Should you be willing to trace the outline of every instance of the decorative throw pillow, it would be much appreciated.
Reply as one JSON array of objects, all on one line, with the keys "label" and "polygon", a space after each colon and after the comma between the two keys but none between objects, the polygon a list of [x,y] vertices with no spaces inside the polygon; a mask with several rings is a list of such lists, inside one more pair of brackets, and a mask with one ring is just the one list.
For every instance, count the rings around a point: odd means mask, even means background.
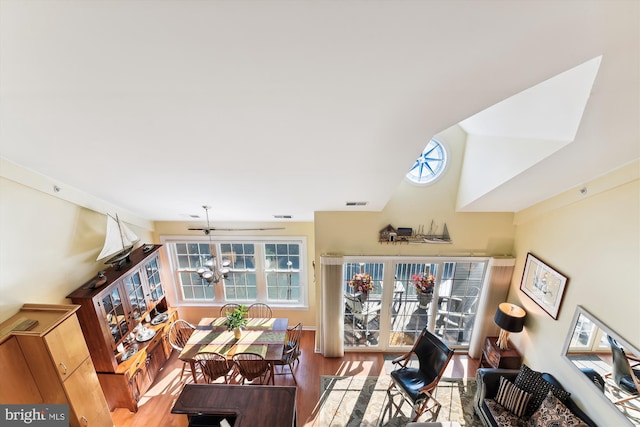
[{"label": "decorative throw pillow", "polygon": [[528,404],[531,398],[531,394],[525,391],[520,389],[503,376],[501,376],[499,388],[496,396],[494,400],[518,417],[522,417],[524,414]]},{"label": "decorative throw pillow", "polygon": [[521,418],[518,417],[514,414],[492,399],[485,399],[484,402],[489,410],[493,419],[499,427],[529,427],[529,424]]},{"label": "decorative throw pillow", "polygon": [[537,410],[534,412],[529,421],[529,425],[532,427],[589,427],[586,423],[574,414],[556,397],[552,391],[549,391],[547,395]]},{"label": "decorative throw pillow", "polygon": [[531,394],[531,398],[525,412],[525,416],[529,416],[535,412],[547,395],[549,391],[553,391],[554,395],[563,402],[567,400],[570,395],[570,393],[561,388],[550,383],[543,378],[541,373],[533,370],[524,364],[523,364],[514,382],[515,386]]}]

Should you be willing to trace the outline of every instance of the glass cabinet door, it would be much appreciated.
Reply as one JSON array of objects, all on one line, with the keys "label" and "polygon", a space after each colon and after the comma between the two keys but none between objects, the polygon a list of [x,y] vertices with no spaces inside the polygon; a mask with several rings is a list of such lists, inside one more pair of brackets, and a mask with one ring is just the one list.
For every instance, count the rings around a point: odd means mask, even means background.
[{"label": "glass cabinet door", "polygon": [[156,303],[164,296],[164,292],[163,287],[161,283],[159,263],[158,257],[155,257],[151,260],[145,264],[145,269],[147,277],[149,287],[151,302]]},{"label": "glass cabinet door", "polygon": [[141,277],[140,272],[136,271],[124,280],[125,289],[128,297],[131,308],[131,317],[133,321],[137,323],[141,317],[148,309]]},{"label": "glass cabinet door", "polygon": [[128,334],[129,328],[125,314],[125,310],[123,306],[119,287],[115,287],[110,292],[101,298],[102,306],[104,310],[104,318],[107,323],[115,344]]}]

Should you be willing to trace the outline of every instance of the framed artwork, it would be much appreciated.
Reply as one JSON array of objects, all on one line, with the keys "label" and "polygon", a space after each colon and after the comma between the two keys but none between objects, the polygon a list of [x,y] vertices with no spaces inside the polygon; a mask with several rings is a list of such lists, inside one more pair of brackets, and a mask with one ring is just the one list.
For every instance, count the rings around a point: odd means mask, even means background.
[{"label": "framed artwork", "polygon": [[567,277],[551,267],[532,254],[528,252],[520,289],[538,305],[550,315],[553,319],[557,319],[558,314],[567,282]]}]

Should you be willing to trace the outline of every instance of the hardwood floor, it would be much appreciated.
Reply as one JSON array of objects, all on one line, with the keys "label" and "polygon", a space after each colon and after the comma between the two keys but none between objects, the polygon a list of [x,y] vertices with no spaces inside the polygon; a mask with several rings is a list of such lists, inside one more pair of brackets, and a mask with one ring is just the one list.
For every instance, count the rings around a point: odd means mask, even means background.
[{"label": "hardwood floor", "polygon": [[[326,358],[314,352],[315,331],[303,331],[301,342],[302,353],[299,363],[294,370],[298,384],[297,391],[297,408],[298,426],[318,426],[318,403],[320,395],[320,376],[325,375],[350,376],[377,376],[385,374],[385,353],[359,352],[347,352],[343,358]],[[191,374],[187,371],[181,382],[179,378],[182,363],[174,352],[154,383],[145,395],[140,399],[138,412],[134,414],[125,409],[118,408],[111,413],[116,427],[156,426],[177,427],[184,427],[188,425],[185,415],[170,414],[171,409],[185,382],[192,382]],[[449,364],[444,376],[453,378],[474,377],[480,360],[470,358],[465,354],[456,354]],[[275,375],[275,385],[295,385],[291,375]],[[278,366],[276,372],[281,372]]]}]

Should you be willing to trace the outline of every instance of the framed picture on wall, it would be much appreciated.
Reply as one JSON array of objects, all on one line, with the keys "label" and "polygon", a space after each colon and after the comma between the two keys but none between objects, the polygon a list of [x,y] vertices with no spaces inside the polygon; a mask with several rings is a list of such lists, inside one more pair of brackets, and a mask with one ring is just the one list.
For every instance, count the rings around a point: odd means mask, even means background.
[{"label": "framed picture on wall", "polygon": [[554,319],[557,319],[558,314],[567,282],[568,278],[532,254],[528,252],[520,288],[523,292],[544,310]]}]

